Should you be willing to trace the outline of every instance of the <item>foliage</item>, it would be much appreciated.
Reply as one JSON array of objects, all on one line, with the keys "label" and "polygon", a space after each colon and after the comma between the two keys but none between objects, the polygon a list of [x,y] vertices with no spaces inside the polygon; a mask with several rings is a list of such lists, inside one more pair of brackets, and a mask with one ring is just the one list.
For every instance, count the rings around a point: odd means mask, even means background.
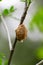
[{"label": "foliage", "polygon": [[34,25],[38,27],[36,28],[38,28],[40,32],[43,32],[43,8],[40,8],[37,12],[32,19],[30,23],[30,30],[32,28],[33,30],[34,26]]},{"label": "foliage", "polygon": [[4,16],[8,16],[10,14],[15,11],[15,10],[14,6],[11,6],[10,9],[4,9],[2,13]]},{"label": "foliage", "polygon": [[7,61],[8,62],[5,58],[6,58],[4,54],[0,54],[0,65],[7,65]]},{"label": "foliage", "polygon": [[10,12],[14,12],[15,8],[14,10],[14,6],[11,6],[10,8]]},{"label": "foliage", "polygon": [[43,59],[43,47],[39,47],[36,51],[36,55],[39,60]]},{"label": "foliage", "polygon": [[9,10],[8,9],[4,9],[3,13],[5,16],[9,14]]}]

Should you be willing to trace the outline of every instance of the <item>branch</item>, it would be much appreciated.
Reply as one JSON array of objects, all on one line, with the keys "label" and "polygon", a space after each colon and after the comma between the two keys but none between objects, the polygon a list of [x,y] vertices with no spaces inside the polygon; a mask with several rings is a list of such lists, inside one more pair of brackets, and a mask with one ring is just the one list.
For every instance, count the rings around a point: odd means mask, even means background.
[{"label": "branch", "polygon": [[29,7],[29,6],[31,2],[31,0],[29,0],[28,9]]},{"label": "branch", "polygon": [[12,46],[10,36],[8,28],[4,19],[2,15],[0,16],[3,23],[6,29],[6,30],[8,37],[9,44],[10,52],[12,50]]},{"label": "branch", "polygon": [[[22,16],[20,21],[20,25],[23,23],[26,16],[28,10],[27,1],[28,0],[25,0],[25,7],[24,12]],[[8,65],[10,65],[12,58],[15,48],[17,42],[17,38],[16,37],[13,45],[13,49],[11,50],[8,62]],[[29,4],[30,6],[30,3]]]},{"label": "branch", "polygon": [[22,24],[23,23],[27,13],[28,8],[27,7],[27,0],[25,0],[25,7],[24,12],[22,16],[20,22],[21,20],[20,24]]},{"label": "branch", "polygon": [[8,62],[8,65],[10,65],[11,61],[15,48],[17,42],[17,38],[16,37],[13,45],[13,49],[11,50]]},{"label": "branch", "polygon": [[43,63],[43,60],[40,61],[40,62],[35,65],[39,65]]}]

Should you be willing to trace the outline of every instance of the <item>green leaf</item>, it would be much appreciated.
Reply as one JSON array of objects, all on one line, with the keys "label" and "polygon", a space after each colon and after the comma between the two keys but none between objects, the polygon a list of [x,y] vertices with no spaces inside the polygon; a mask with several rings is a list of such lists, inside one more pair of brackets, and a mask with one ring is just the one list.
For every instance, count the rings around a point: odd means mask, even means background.
[{"label": "green leaf", "polygon": [[14,6],[11,6],[10,8],[10,12],[14,12],[15,11]]},{"label": "green leaf", "polygon": [[3,13],[6,17],[9,13],[9,10],[8,9],[4,9]]}]

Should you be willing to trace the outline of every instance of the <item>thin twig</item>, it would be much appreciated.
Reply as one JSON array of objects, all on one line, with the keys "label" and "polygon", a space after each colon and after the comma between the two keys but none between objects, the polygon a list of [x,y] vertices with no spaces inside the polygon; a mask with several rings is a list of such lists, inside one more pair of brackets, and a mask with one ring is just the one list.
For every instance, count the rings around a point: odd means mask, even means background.
[{"label": "thin twig", "polygon": [[25,7],[27,7],[27,0],[25,2]]},{"label": "thin twig", "polygon": [[[15,48],[17,42],[17,38],[16,37],[13,45],[13,48],[10,53],[10,56],[8,61],[8,65],[10,65],[12,58]],[[28,8],[27,4],[27,0],[25,0],[25,9],[23,14],[21,18],[20,24],[22,24],[23,23],[27,13]],[[30,3],[29,4],[30,6]]]},{"label": "thin twig", "polygon": [[25,7],[23,15],[22,15],[20,24],[22,24],[23,23],[27,13],[28,8],[27,7],[27,0],[25,0]]},{"label": "thin twig", "polygon": [[12,45],[10,35],[7,25],[2,15],[0,16],[3,23],[6,29],[6,31],[8,36],[9,46],[11,52],[12,49]]},{"label": "thin twig", "polygon": [[40,61],[40,62],[35,65],[39,65],[43,63],[43,60]]},{"label": "thin twig", "polygon": [[13,45],[13,49],[11,50],[8,62],[8,65],[10,65],[11,61],[15,48],[17,42],[17,38],[16,37]]},{"label": "thin twig", "polygon": [[31,2],[31,0],[29,0],[28,7],[28,9]]}]

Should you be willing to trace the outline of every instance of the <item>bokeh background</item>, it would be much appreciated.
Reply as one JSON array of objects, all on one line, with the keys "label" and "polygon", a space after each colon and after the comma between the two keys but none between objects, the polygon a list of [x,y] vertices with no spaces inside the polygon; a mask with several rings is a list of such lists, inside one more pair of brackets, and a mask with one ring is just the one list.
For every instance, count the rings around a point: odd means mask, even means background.
[{"label": "bokeh background", "polygon": [[[24,21],[24,25],[27,27],[28,31],[28,36],[26,40],[25,39],[23,43],[22,43],[18,41],[15,48],[15,52],[14,52],[12,60],[11,65],[35,65],[40,61],[43,59],[43,0],[32,0],[32,3],[31,3],[27,13],[27,15]],[[14,10],[16,11],[12,13],[11,16],[8,16],[4,17],[4,21],[5,20],[9,30],[11,38],[11,40],[13,45],[15,38],[16,34],[15,36],[15,30],[18,26],[20,22],[21,17],[24,11],[25,3],[20,1],[20,0],[15,1],[17,0],[2,0],[2,2],[0,2],[0,13],[2,13],[2,12],[5,8],[9,8],[7,9],[11,8],[9,7],[13,5],[16,10]],[[3,56],[3,55],[6,57],[3,57],[4,62],[6,62],[4,61],[9,59],[9,55],[10,53],[8,41],[7,34],[6,30],[1,19],[0,20],[0,59],[2,55]],[[13,18],[15,17],[18,19]]]}]

